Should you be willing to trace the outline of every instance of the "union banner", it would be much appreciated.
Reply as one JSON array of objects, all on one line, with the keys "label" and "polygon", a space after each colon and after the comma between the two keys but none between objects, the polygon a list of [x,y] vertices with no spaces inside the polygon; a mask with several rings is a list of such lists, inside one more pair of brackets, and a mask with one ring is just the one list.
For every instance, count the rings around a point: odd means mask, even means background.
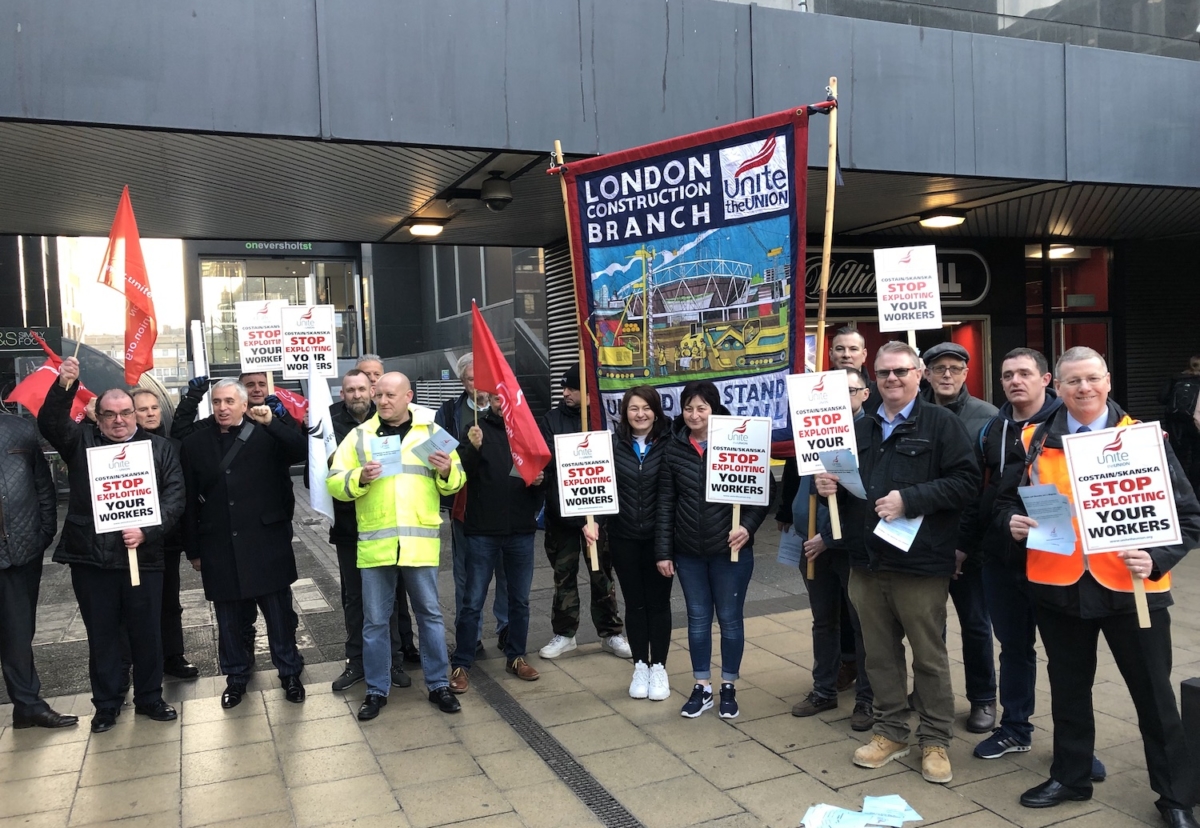
[{"label": "union banner", "polygon": [[706,379],[716,383],[723,402],[733,415],[770,417],[777,440],[788,440],[786,375],[803,368],[804,272],[808,113],[803,107],[567,165],[564,172],[573,257],[590,400],[599,399],[606,424],[616,423],[620,399],[627,389],[641,384],[657,387],[667,416],[680,414],[679,395],[687,381]]}]

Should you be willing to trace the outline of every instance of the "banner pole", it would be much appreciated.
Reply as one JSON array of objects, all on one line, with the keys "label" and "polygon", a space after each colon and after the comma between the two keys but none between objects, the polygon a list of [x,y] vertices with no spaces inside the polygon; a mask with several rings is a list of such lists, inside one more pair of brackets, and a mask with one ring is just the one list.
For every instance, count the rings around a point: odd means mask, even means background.
[{"label": "banner pole", "polygon": [[[837,77],[831,77],[829,81],[829,97],[836,103],[828,112],[829,126],[825,218],[821,265],[815,360],[816,371],[825,370],[825,334],[832,240],[834,224],[834,209],[837,173]],[[840,517],[836,496],[828,500],[834,539],[841,539]],[[817,534],[817,496],[814,490],[809,499],[809,516],[808,539]],[[815,577],[815,562],[810,560],[807,565],[807,578],[812,581]]]},{"label": "banner pole", "polygon": [[140,586],[140,574],[137,556],[137,547],[127,547],[128,562],[131,579],[131,585],[135,587]]},{"label": "banner pole", "polygon": [[[585,350],[577,275],[575,271],[574,242],[569,211],[569,197],[567,185],[562,173],[564,159],[560,140],[554,140],[553,165],[559,169],[560,185],[567,231],[567,238],[572,271],[572,288],[574,296],[575,321],[580,343],[579,350],[581,431],[588,432],[588,408],[587,377],[585,367]],[[600,571],[597,543],[588,541],[589,564],[592,571]],[[586,517],[587,528],[592,529],[595,525],[595,517],[589,513]]]},{"label": "banner pole", "polygon": [[73,357],[77,359],[80,348],[84,339],[85,329],[81,327],[75,348],[73,353]]},{"label": "banner pole", "polygon": [[[732,519],[732,531],[736,531],[740,527],[741,509],[742,503],[733,504]],[[735,563],[739,561],[739,549],[731,549],[731,561]]]},{"label": "banner pole", "polygon": [[1151,623],[1145,589],[1145,579],[1134,576],[1132,577],[1133,589],[1133,593],[1139,628],[1146,629],[1151,628]]}]

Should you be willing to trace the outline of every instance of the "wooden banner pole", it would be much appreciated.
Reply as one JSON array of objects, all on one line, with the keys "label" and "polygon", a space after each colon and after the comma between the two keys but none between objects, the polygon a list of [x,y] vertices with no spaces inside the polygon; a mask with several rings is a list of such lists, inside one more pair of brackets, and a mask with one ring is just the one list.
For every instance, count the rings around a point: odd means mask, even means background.
[{"label": "wooden banner pole", "polygon": [[[832,240],[834,224],[834,208],[837,173],[837,124],[838,110],[835,105],[828,111],[829,125],[825,218],[820,277],[815,364],[817,372],[825,369],[825,334]],[[835,497],[828,500],[834,539],[841,539],[840,515]],[[817,534],[817,497],[814,490],[809,499],[809,539]],[[836,103],[837,97],[837,77],[831,77],[829,81],[829,95]],[[815,577],[815,563],[810,560],[807,566],[807,578],[812,581]]]},{"label": "wooden banner pole", "polygon": [[128,562],[131,579],[131,585],[135,587],[140,586],[140,574],[137,556],[137,547],[127,547]]},{"label": "wooden banner pole", "polygon": [[[732,519],[732,531],[736,531],[740,527],[741,509],[742,504],[733,504]],[[731,561],[735,563],[739,561],[739,549],[731,549]]]},{"label": "wooden banner pole", "polygon": [[1143,629],[1147,629],[1151,627],[1151,622],[1145,588],[1145,580],[1135,576],[1132,578],[1133,586],[1133,593],[1135,604],[1139,627]]},{"label": "wooden banner pole", "polygon": [[72,356],[77,359],[78,358],[78,354],[84,338],[85,329],[81,327],[74,351]]}]

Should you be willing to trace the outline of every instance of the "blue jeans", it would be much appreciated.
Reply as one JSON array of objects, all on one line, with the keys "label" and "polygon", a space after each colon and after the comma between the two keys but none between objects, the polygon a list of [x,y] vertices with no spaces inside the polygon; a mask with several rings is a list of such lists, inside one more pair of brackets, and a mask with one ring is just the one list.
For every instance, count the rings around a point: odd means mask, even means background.
[{"label": "blue jeans", "polygon": [[964,668],[966,696],[972,704],[995,703],[997,688],[994,661],[992,629],[984,587],[982,568],[974,568],[960,574],[958,578],[950,580],[949,593],[959,619],[962,639],[962,656]]},{"label": "blue jeans", "polygon": [[454,667],[471,668],[475,659],[474,634],[480,627],[483,608],[493,571],[503,568],[508,573],[506,601],[509,612],[508,634],[505,644],[505,655],[508,662],[525,655],[530,619],[529,599],[534,567],[534,532],[501,536],[475,535],[467,536],[470,551],[466,563],[466,593],[456,625],[456,646],[452,661]]},{"label": "blue jeans", "polygon": [[746,591],[754,569],[753,550],[748,546],[741,549],[738,562],[734,563],[727,554],[707,558],[678,555],[674,566],[684,593],[688,619],[688,639],[694,679],[710,680],[712,647],[711,630],[715,610],[720,629],[721,643],[721,679],[730,682],[738,679],[745,641],[743,622],[743,613]]},{"label": "blue jeans", "polygon": [[388,566],[361,569],[364,617],[363,640],[363,661],[368,693],[387,697],[391,686],[392,651],[389,620],[394,606],[398,578],[403,577],[418,627],[421,664],[428,691],[448,686],[449,663],[445,639],[445,630],[437,592],[438,567],[399,567]]},{"label": "blue jeans", "polygon": [[[452,563],[455,588],[455,608],[456,628],[458,619],[462,617],[463,605],[467,591],[467,562],[469,551],[469,544],[462,521],[452,520]],[[495,590],[492,609],[496,624],[497,635],[509,625],[509,611],[505,597],[507,593],[507,579],[503,561],[499,561],[495,568]],[[483,614],[480,610],[476,642],[483,640]]]},{"label": "blue jeans", "polygon": [[1037,660],[1035,648],[1036,622],[1033,599],[1024,573],[996,563],[984,562],[983,579],[987,603],[995,636],[1000,644],[1000,667],[999,700],[1003,710],[1000,726],[1008,732],[1026,740],[1031,738],[1033,727],[1030,722],[1035,709],[1035,691]]}]

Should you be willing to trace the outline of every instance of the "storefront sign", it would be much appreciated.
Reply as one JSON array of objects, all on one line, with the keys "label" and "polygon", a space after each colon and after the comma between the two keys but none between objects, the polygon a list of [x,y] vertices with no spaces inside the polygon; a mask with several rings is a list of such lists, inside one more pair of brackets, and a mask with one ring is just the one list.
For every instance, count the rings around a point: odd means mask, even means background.
[{"label": "storefront sign", "polygon": [[7,357],[24,356],[45,356],[45,352],[30,332],[35,332],[44,339],[49,347],[57,353],[62,353],[62,343],[61,328],[54,326],[50,327],[32,326],[30,327],[0,327],[0,354]]},{"label": "storefront sign", "polygon": [[880,332],[911,331],[941,328],[942,322],[939,283],[937,276],[936,248],[932,245],[911,247],[876,249],[873,253],[876,271],[876,298],[878,307]]},{"label": "storefront sign", "polygon": [[555,457],[559,494],[559,507],[562,517],[581,517],[619,513],[619,509],[613,461],[612,434],[609,430],[559,435],[555,436]]},{"label": "storefront sign", "polygon": [[803,476],[826,471],[819,455],[826,452],[847,449],[857,458],[857,452],[847,373],[841,370],[790,375],[788,379],[788,396],[798,473]]},{"label": "storefront sign", "polygon": [[1152,422],[1104,430],[1063,436],[1063,445],[1071,481],[1073,500],[1085,554],[1176,545],[1183,542],[1163,442],[1163,432],[1158,422]]},{"label": "storefront sign", "polygon": [[[975,251],[956,249],[937,249],[937,271],[942,307],[972,307],[983,301],[990,289],[990,271],[984,259]],[[832,308],[874,308],[876,303],[875,267],[872,248],[832,248],[828,301]],[[805,272],[805,289],[807,302],[818,303],[821,262],[819,248],[817,253],[807,256]]]},{"label": "storefront sign", "polygon": [[257,301],[240,301],[235,303],[235,312],[239,338],[239,349],[242,373],[279,370],[283,367],[283,343],[281,331],[281,309],[288,304],[286,300],[261,300]]},{"label": "storefront sign", "polygon": [[705,497],[708,502],[767,506],[770,498],[770,456],[772,421],[766,417],[741,417],[713,415],[709,417],[708,432],[706,487]]},{"label": "storefront sign", "polygon": [[151,440],[136,440],[118,445],[95,446],[87,449],[87,456],[95,533],[99,534],[133,528],[161,525],[162,521]]},{"label": "storefront sign", "polygon": [[309,377],[309,363],[313,361],[317,377],[337,377],[337,369],[334,307],[330,305],[299,306],[281,307],[281,330],[283,342],[283,379],[302,379]]}]

